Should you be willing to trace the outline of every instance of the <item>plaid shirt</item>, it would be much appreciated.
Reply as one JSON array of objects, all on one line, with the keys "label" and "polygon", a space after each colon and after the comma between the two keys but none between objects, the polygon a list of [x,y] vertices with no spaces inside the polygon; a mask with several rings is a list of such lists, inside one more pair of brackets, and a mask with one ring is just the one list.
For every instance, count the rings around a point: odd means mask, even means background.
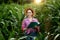
[{"label": "plaid shirt", "polygon": [[[26,29],[30,23],[30,22],[29,18],[25,18],[22,22],[22,28],[23,32],[25,27]],[[31,28],[27,30],[26,31],[28,35],[31,31],[34,32],[35,30]],[[33,17],[32,22],[35,22],[39,23],[37,19],[35,17],[34,19]]]}]

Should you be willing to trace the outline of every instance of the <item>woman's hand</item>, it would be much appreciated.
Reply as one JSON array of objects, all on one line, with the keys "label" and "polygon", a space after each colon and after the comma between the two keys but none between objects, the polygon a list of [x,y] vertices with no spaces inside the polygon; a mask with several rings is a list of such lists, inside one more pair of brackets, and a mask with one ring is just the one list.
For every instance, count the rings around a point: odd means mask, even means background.
[{"label": "woman's hand", "polygon": [[40,32],[38,31],[40,31],[40,27],[38,26],[35,27],[36,31]]},{"label": "woman's hand", "polygon": [[28,29],[26,28],[22,29],[25,31]]}]

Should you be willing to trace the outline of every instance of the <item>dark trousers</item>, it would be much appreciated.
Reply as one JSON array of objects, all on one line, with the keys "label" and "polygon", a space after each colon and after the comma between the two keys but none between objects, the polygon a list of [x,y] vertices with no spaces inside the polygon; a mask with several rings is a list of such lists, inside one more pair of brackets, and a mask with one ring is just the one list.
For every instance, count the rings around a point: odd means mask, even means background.
[{"label": "dark trousers", "polygon": [[29,34],[25,33],[26,37],[27,36],[26,40],[35,40],[35,38],[37,35],[37,33],[35,32],[33,32]]}]

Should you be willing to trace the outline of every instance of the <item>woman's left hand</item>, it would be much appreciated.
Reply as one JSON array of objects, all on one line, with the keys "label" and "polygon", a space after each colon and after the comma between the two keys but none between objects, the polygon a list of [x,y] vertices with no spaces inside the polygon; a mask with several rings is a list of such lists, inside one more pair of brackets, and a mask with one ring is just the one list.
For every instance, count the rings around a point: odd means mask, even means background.
[{"label": "woman's left hand", "polygon": [[38,26],[35,27],[36,31],[40,32],[38,31],[40,31],[40,27]]}]

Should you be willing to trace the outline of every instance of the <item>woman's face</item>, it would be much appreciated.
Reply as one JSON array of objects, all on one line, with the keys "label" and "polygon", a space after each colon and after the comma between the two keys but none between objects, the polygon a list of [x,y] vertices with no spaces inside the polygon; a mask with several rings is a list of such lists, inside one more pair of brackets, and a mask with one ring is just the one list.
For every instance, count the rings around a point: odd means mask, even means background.
[{"label": "woman's face", "polygon": [[27,16],[32,16],[32,14],[33,14],[31,10],[28,10],[27,12]]}]

